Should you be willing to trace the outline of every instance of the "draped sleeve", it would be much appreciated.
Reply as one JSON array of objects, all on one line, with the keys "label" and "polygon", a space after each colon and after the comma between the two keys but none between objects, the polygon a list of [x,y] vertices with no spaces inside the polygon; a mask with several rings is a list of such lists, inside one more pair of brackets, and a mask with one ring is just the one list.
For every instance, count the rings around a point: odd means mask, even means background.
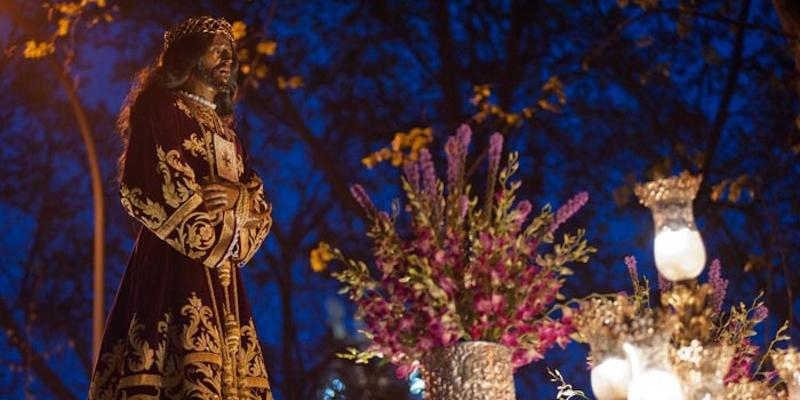
[{"label": "draped sleeve", "polygon": [[170,92],[162,90],[155,90],[142,96],[133,111],[130,137],[125,159],[120,191],[121,203],[129,214],[171,247],[182,254],[211,268],[216,267],[229,256],[236,237],[237,219],[246,213],[240,208],[213,214],[207,213],[201,194],[201,182],[208,179],[213,168],[213,159],[209,133],[192,117],[192,113],[181,98]]},{"label": "draped sleeve", "polygon": [[240,181],[243,187],[241,199],[244,198],[244,202],[248,215],[248,222],[242,225],[238,237],[238,250],[232,258],[232,261],[237,265],[241,266],[249,262],[260,247],[269,233],[272,225],[272,218],[271,214],[272,210],[271,204],[265,200],[263,181],[254,171],[245,157],[243,171]]}]

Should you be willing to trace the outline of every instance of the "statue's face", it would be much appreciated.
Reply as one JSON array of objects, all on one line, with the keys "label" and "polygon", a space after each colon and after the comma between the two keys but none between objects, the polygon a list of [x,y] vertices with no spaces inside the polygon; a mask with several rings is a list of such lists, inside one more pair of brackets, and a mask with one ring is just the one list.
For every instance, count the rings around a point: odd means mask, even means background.
[{"label": "statue's face", "polygon": [[201,57],[198,69],[202,79],[219,90],[227,90],[232,71],[231,70],[233,62],[233,49],[231,43],[223,35],[215,35],[211,44],[204,55]]}]

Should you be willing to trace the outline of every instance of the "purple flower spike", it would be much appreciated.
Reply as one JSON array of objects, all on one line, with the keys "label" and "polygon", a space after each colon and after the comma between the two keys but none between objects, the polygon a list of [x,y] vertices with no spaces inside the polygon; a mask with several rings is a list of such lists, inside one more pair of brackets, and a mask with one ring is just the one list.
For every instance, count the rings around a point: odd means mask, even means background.
[{"label": "purple flower spike", "polygon": [[445,148],[448,164],[447,168],[448,186],[448,191],[454,191],[456,188],[459,172],[461,165],[461,158],[460,151],[456,137],[451,136],[446,143]]},{"label": "purple flower spike", "polygon": [[424,148],[420,150],[420,164],[422,176],[423,183],[425,192],[431,194],[436,193],[436,181],[435,168],[433,162],[432,157],[428,149]]},{"label": "purple flower spike", "polygon": [[415,161],[409,161],[403,165],[404,174],[409,183],[414,190],[415,191],[419,191],[420,187],[420,172],[419,163]]},{"label": "purple flower spike", "polygon": [[445,146],[445,150],[447,155],[448,165],[448,187],[450,191],[460,190],[456,187],[460,184],[459,179],[464,170],[467,154],[472,132],[470,126],[463,124],[457,129],[457,134],[449,138]]},{"label": "purple flower spike", "polygon": [[551,233],[555,232],[559,226],[565,222],[588,202],[589,196],[587,192],[580,192],[557,210],[555,217],[550,229]]},{"label": "purple flower spike", "polygon": [[709,284],[713,287],[712,302],[713,310],[720,311],[725,297],[729,281],[722,278],[721,271],[721,264],[718,258],[711,262],[709,270]]},{"label": "purple flower spike", "polygon": [[355,200],[364,210],[368,215],[372,216],[376,214],[376,209],[365,189],[359,184],[353,184],[350,189],[352,196]]},{"label": "purple flower spike", "polygon": [[766,319],[768,315],[768,310],[766,306],[762,305],[761,305],[754,310],[753,320],[757,322],[760,322]]},{"label": "purple flower spike", "polygon": [[465,218],[469,209],[469,199],[467,195],[461,195],[459,198],[459,219],[462,220]]},{"label": "purple flower spike", "polygon": [[488,154],[489,166],[490,173],[498,171],[502,151],[503,143],[503,138],[502,134],[498,133],[494,133],[490,138],[490,145]]},{"label": "purple flower spike", "polygon": [[635,257],[633,256],[626,256],[625,259],[625,263],[627,267],[629,275],[632,281],[637,281],[638,279],[637,261]]}]

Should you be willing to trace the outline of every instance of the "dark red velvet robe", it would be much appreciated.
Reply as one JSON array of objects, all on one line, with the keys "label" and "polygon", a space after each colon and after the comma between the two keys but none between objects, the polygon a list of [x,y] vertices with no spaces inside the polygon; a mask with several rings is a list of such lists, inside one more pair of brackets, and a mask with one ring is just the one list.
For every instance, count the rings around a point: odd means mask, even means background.
[{"label": "dark red velvet robe", "polygon": [[[128,213],[143,225],[140,231],[111,311],[90,388],[89,399],[159,398],[192,399],[271,399],[266,368],[238,267],[250,259],[266,237],[271,226],[271,206],[264,200],[262,182],[245,163],[241,146],[230,129],[224,126],[214,111],[170,91],[154,89],[144,93],[134,112],[120,191],[121,201]],[[235,208],[213,215],[207,213],[200,194],[200,185],[210,179],[222,180],[214,143],[214,134],[230,137],[235,144],[236,160],[224,159],[235,172],[241,191]]]}]

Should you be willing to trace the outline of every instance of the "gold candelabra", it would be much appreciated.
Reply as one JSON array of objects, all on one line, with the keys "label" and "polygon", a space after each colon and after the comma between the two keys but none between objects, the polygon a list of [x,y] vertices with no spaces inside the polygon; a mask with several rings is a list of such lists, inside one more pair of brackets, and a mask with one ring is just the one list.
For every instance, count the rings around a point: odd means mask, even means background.
[{"label": "gold candelabra", "polygon": [[746,380],[726,384],[724,380],[737,348],[728,342],[714,339],[718,312],[714,304],[714,288],[709,284],[699,284],[696,280],[705,267],[706,253],[702,238],[694,220],[692,205],[701,183],[701,177],[684,172],[682,174],[637,185],[634,190],[641,203],[652,210],[655,232],[653,244],[655,264],[660,275],[671,282],[670,288],[661,293],[661,308],[649,308],[639,292],[633,297],[622,295],[590,299],[584,302],[575,321],[577,339],[590,345],[591,383],[594,394],[600,400],[654,400],[779,399],[800,400],[800,354],[793,348],[771,352],[774,368],[785,385],[771,385],[764,381]]}]

